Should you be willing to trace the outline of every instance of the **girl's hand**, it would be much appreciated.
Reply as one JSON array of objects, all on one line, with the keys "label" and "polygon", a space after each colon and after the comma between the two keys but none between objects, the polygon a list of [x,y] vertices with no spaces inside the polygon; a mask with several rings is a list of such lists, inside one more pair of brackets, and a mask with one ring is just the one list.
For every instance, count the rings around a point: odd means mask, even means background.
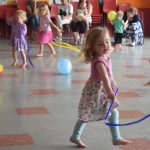
[{"label": "girl's hand", "polygon": [[61,30],[59,29],[57,29],[58,34],[62,33],[61,32]]},{"label": "girl's hand", "polygon": [[107,98],[108,97],[109,100],[110,98],[113,102],[115,99],[115,97],[113,93],[109,93],[111,94],[108,94]]}]

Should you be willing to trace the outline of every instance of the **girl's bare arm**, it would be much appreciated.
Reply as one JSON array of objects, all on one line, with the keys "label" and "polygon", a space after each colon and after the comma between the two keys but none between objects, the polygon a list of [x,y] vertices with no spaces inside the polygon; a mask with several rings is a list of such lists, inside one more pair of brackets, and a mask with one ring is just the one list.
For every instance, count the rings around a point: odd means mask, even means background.
[{"label": "girl's bare arm", "polygon": [[58,33],[61,33],[61,30],[52,22],[50,22],[50,26],[51,26],[56,30],[57,30]]},{"label": "girl's bare arm", "polygon": [[111,84],[108,77],[106,69],[103,63],[99,62],[96,64],[96,67],[98,71],[98,72],[101,76],[103,83],[105,89],[108,97],[109,99],[114,100],[115,98],[113,91],[111,87]]}]

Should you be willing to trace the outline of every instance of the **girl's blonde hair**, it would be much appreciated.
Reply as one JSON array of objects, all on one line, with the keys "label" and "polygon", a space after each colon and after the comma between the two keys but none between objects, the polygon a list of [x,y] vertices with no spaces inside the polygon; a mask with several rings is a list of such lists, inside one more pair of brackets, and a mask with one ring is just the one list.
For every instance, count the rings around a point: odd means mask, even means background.
[{"label": "girl's blonde hair", "polygon": [[24,21],[28,20],[27,19],[26,12],[22,10],[18,10],[15,12],[15,16],[20,16],[23,20]]},{"label": "girl's blonde hair", "polygon": [[42,8],[46,10],[46,16],[50,16],[50,11],[48,5],[44,3],[40,4],[40,5],[38,9],[38,13],[40,17],[41,13],[40,12]]},{"label": "girl's blonde hair", "polygon": [[96,55],[94,48],[95,43],[98,37],[103,37],[103,35],[108,34],[109,34],[109,32],[107,28],[97,27],[94,28],[88,33],[85,44],[83,48],[84,60],[85,63],[88,63],[92,61],[92,60]]}]

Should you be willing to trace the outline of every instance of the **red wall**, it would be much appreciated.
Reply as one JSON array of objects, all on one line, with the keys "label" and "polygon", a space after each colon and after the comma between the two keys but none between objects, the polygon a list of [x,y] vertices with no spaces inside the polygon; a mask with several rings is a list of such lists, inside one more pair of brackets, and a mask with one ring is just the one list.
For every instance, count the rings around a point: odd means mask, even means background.
[{"label": "red wall", "polygon": [[139,10],[143,11],[144,17],[144,34],[145,36],[149,36],[150,38],[150,8],[140,8]]},{"label": "red wall", "polygon": [[150,0],[117,0],[117,4],[122,3],[126,3],[124,2],[128,3],[132,4],[130,5],[137,8],[150,8]]},{"label": "red wall", "polygon": [[149,36],[150,38],[150,0],[117,0],[117,4],[122,3],[130,3],[132,7],[135,7],[142,11],[143,11],[144,19],[144,34],[145,36]]}]

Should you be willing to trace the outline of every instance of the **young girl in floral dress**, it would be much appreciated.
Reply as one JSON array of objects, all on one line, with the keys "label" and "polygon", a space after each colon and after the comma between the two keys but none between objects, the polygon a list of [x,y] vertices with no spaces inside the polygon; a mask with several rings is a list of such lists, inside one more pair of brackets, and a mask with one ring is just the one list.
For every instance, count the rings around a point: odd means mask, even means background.
[{"label": "young girl in floral dress", "polygon": [[[87,36],[86,42],[83,51],[85,58],[85,62],[87,63],[91,62],[91,74],[89,79],[83,89],[79,105],[79,113],[78,115],[79,119],[76,124],[72,135],[70,138],[70,142],[74,143],[75,144],[81,148],[85,148],[87,146],[81,141],[80,137],[85,126],[87,122],[96,121],[98,121],[104,119],[109,105],[110,100],[114,101],[108,121],[114,124],[118,124],[119,114],[119,113],[116,107],[118,106],[118,101],[114,99],[116,98],[114,94],[116,90],[115,82],[114,82],[112,73],[111,62],[109,55],[112,49],[108,30],[105,28],[93,28],[95,29],[91,30]],[[119,127],[117,126],[111,126],[110,129],[112,137],[112,141],[113,145],[124,145],[132,142],[122,138],[120,134]]]}]

